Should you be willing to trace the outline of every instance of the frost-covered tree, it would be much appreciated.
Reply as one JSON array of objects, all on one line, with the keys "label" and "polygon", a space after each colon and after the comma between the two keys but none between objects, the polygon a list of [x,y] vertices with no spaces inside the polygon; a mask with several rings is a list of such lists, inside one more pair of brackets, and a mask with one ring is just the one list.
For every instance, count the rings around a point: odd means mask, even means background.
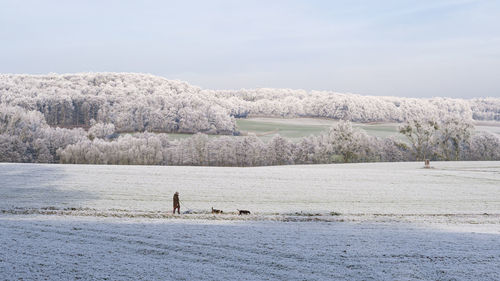
[{"label": "frost-covered tree", "polygon": [[293,157],[292,153],[293,149],[292,144],[288,139],[284,138],[278,135],[271,139],[268,145],[268,163],[271,165],[285,165],[293,163]]},{"label": "frost-covered tree", "polygon": [[0,105],[0,136],[2,136],[2,146],[1,151],[5,156],[1,157],[2,161],[17,162],[34,162],[49,163],[57,160],[56,156],[56,150],[61,147],[65,147],[67,144],[76,142],[83,137],[82,130],[67,130],[50,128],[46,123],[42,115],[36,111],[27,111],[20,107],[13,107]]},{"label": "frost-covered tree", "polygon": [[369,153],[369,143],[368,136],[364,132],[357,130],[353,128],[350,122],[344,121],[340,121],[329,129],[328,136],[328,141],[331,147],[331,152],[335,155],[339,155],[342,162],[355,162],[361,157],[367,156]]},{"label": "frost-covered tree", "polygon": [[394,137],[387,137],[389,138],[382,139],[379,143],[378,151],[380,154],[380,161],[389,162],[396,162],[407,161],[413,158],[410,152],[410,147],[404,142]]},{"label": "frost-covered tree", "polygon": [[438,144],[441,158],[445,160],[459,160],[460,156],[469,144],[473,131],[474,126],[471,121],[466,119],[460,118],[448,118],[439,123],[439,133]]},{"label": "frost-covered tree", "polygon": [[469,149],[465,152],[467,160],[492,160],[496,161],[500,160],[500,139],[498,136],[488,132],[481,132],[476,134],[471,138],[470,145]]},{"label": "frost-covered tree", "polygon": [[115,133],[115,126],[112,124],[108,123],[106,124],[102,123],[98,123],[93,120],[91,120],[91,126],[88,131],[88,135],[90,139],[99,138],[111,138]]},{"label": "frost-covered tree", "polygon": [[474,127],[471,120],[457,117],[445,118],[440,121],[429,118],[416,118],[412,119],[400,127],[400,133],[404,134],[408,139],[412,147],[412,149],[417,160],[422,160],[427,158],[449,160],[459,160],[461,156],[468,146],[472,135]]},{"label": "frost-covered tree", "polygon": [[21,141],[19,137],[5,134],[0,134],[0,162],[32,162],[32,158],[28,151],[28,145]]},{"label": "frost-covered tree", "polygon": [[[297,163],[305,164],[322,163],[321,158],[323,157],[317,157],[323,153],[319,150],[320,146],[318,142],[318,138],[313,136],[309,137],[302,138],[295,147],[294,156],[294,162]],[[325,150],[324,154],[326,157],[327,153]]]},{"label": "frost-covered tree", "polygon": [[399,128],[399,132],[407,137],[410,143],[414,153],[416,160],[422,160],[433,157],[433,150],[437,141],[437,133],[439,126],[437,122],[431,119],[423,118],[418,119],[416,118],[410,120]]}]

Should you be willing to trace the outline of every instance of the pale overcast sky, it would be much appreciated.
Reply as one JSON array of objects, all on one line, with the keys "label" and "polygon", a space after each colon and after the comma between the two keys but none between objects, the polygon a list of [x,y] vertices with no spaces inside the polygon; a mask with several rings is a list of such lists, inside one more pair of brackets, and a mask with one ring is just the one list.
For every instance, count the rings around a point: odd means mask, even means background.
[{"label": "pale overcast sky", "polygon": [[487,96],[500,97],[500,1],[493,0],[477,1],[424,1],[420,0],[366,1],[169,1],[25,1],[0,0],[0,73],[29,73],[34,74],[88,72],[131,72],[150,73],[172,79],[180,79],[203,88],[218,89],[231,89],[264,87],[327,90],[373,95],[388,95],[412,97],[429,97],[438,96],[471,98]]}]

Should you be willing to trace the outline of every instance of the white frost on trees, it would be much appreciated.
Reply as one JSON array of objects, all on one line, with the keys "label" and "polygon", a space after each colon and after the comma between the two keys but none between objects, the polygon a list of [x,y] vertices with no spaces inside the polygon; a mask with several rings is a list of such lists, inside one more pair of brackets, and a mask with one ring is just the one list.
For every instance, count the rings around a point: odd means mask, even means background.
[{"label": "white frost on trees", "polygon": [[89,130],[88,131],[88,135],[90,139],[99,138],[110,138],[115,132],[115,127],[113,124],[107,123],[106,124],[102,123],[97,123],[93,120],[91,120],[91,126]]},{"label": "white frost on trees", "polygon": [[[500,120],[500,98],[489,98],[468,100],[443,98],[424,99],[365,96],[322,91],[311,91],[284,89],[258,89],[230,91],[201,90],[186,83],[143,74],[103,73],[61,75],[12,75],[0,74],[0,161],[123,164],[247,166],[370,161],[406,161],[429,158],[437,160],[500,160],[498,136],[485,133],[473,133],[472,120]],[[322,135],[303,138],[295,142],[277,135],[266,143],[256,136],[238,137],[209,137],[205,134],[231,135],[236,133],[235,118],[245,117],[249,115],[283,117],[320,117],[343,120]],[[408,122],[401,126],[401,132],[409,138],[409,143],[392,138],[376,138],[354,129],[349,121],[369,122],[380,121]],[[189,138],[171,141],[164,132],[172,132],[196,134]]]}]

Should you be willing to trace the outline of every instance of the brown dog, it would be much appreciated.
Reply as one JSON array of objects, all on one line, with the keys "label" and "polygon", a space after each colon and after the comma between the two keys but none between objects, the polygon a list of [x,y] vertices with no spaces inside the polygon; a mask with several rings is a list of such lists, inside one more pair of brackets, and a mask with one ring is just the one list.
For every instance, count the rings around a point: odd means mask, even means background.
[{"label": "brown dog", "polygon": [[251,214],[251,212],[247,210],[237,210],[239,211],[239,215],[247,215]]},{"label": "brown dog", "polygon": [[212,214],[221,214],[224,212],[222,210],[214,209],[212,206]]}]

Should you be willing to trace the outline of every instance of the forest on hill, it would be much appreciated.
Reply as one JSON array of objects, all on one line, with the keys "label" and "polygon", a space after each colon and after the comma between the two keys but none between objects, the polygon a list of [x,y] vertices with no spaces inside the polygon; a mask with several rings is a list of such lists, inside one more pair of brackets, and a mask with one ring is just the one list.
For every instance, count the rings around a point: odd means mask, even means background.
[{"label": "forest on hill", "polygon": [[[246,166],[375,161],[408,161],[425,159],[446,160],[500,160],[500,141],[497,135],[485,132],[474,133],[473,120],[500,121],[500,98],[466,99],[435,98],[427,99],[364,96],[331,92],[282,89],[224,90],[206,90],[178,81],[174,81],[151,75],[119,73],[85,73],[61,75],[0,75],[0,162],[11,162],[178,165]],[[292,117],[318,117],[342,120],[322,135],[305,137],[295,143],[278,135],[266,143],[255,136],[208,138],[205,134],[239,135],[234,119],[249,116]],[[400,132],[408,137],[408,141],[370,136],[352,127],[351,122],[401,122]],[[166,133],[186,133],[195,134],[190,138],[179,140],[170,139]]]}]

